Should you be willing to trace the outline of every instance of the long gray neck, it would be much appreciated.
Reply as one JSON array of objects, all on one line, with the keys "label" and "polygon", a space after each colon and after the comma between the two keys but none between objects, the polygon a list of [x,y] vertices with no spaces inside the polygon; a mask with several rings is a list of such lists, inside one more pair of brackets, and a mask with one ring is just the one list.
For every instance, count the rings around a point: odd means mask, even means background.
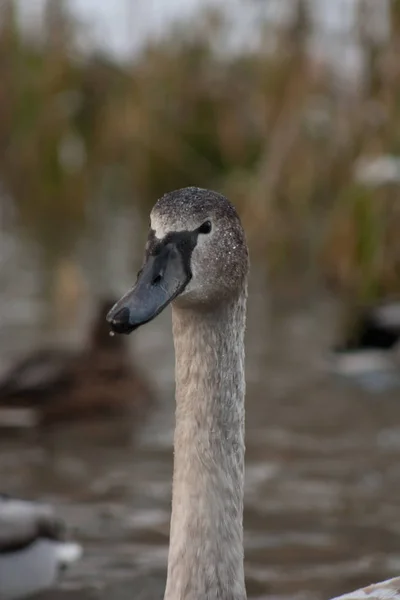
[{"label": "long gray neck", "polygon": [[200,312],[185,308],[173,307],[173,328],[176,358],[176,425],[174,441],[174,476],[168,572],[165,600],[242,600],[246,599],[243,562],[243,527],[244,443],[244,405],[245,387],[244,364],[244,337],[246,310],[246,289],[233,303],[210,312]]}]

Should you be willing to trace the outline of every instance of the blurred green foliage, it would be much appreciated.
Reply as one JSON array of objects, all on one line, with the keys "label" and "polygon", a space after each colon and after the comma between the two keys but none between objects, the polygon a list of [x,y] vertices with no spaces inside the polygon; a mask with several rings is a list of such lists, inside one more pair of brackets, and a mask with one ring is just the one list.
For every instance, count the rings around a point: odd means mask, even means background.
[{"label": "blurred green foliage", "polygon": [[112,202],[134,202],[146,211],[163,192],[189,184],[216,188],[226,193],[240,209],[254,250],[253,256],[266,257],[271,272],[312,268],[337,290],[350,298],[365,299],[400,290],[400,203],[398,182],[363,183],[355,180],[355,169],[360,158],[399,154],[400,146],[400,9],[398,0],[391,2],[391,30],[388,39],[378,42],[370,32],[366,4],[361,2],[357,36],[365,64],[364,76],[358,82],[343,77],[308,51],[312,24],[304,1],[298,0],[291,20],[284,24],[260,22],[260,45],[240,53],[221,52],[226,28],[223,15],[211,12],[166,33],[163,39],[151,43],[125,64],[98,53],[79,55],[76,42],[80,29],[60,0],[48,0],[40,36],[29,35],[20,28],[13,0],[3,0],[0,19],[0,181],[14,201],[25,229],[53,254],[65,256],[83,233],[91,210],[104,194]]}]

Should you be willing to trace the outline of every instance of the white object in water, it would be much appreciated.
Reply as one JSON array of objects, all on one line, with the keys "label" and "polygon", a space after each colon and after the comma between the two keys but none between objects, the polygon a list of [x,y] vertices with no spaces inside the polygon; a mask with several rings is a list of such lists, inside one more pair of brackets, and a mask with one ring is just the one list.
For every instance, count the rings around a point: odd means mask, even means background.
[{"label": "white object in water", "polygon": [[376,584],[373,584],[355,591],[341,596],[332,600],[399,600],[400,596],[400,577],[396,577]]},{"label": "white object in water", "polygon": [[63,524],[54,516],[54,512],[51,506],[34,502],[12,498],[5,495],[0,495],[0,600],[19,600],[41,592],[52,587],[56,582],[61,570],[79,559],[83,553],[80,544],[65,541],[63,534]]}]

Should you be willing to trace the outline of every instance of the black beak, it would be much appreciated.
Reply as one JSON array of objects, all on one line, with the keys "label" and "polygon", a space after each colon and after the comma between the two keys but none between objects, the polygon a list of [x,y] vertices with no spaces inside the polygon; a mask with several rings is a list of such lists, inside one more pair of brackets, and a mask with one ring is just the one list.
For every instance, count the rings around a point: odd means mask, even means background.
[{"label": "black beak", "polygon": [[184,258],[174,243],[170,242],[162,246],[156,255],[147,256],[144,265],[139,273],[135,286],[122,297],[113,307],[106,316],[112,332],[128,334],[142,325],[152,320],[170,303],[181,293],[191,279],[190,269],[185,264]]}]

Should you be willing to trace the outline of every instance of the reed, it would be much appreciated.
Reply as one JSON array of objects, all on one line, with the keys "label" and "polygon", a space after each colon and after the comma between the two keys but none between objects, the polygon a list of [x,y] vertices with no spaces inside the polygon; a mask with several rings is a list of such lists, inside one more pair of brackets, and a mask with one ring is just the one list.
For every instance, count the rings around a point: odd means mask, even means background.
[{"label": "reed", "polygon": [[[220,189],[237,204],[250,236],[254,256],[267,257],[271,274],[308,268],[348,299],[370,299],[383,293],[400,291],[400,197],[395,162],[400,146],[400,80],[397,56],[400,43],[400,1],[392,1],[389,37],[380,41],[370,34],[368,3],[360,3],[358,38],[365,69],[358,81],[347,79],[309,51],[309,41],[314,29],[304,1],[298,0],[291,20],[281,25],[260,21],[260,43],[249,50],[222,52],[227,29],[223,15],[213,12],[166,32],[163,39],[151,43],[124,65],[97,53],[81,56],[76,49],[80,28],[62,2],[48,1],[40,36],[29,35],[20,29],[13,0],[3,0],[0,24],[0,180],[13,199],[25,229],[52,255],[66,256],[85,233],[89,216],[106,195],[111,205],[120,201],[134,202],[145,211],[164,191],[191,184]],[[380,157],[390,157],[375,178],[368,176],[367,162]]]}]

